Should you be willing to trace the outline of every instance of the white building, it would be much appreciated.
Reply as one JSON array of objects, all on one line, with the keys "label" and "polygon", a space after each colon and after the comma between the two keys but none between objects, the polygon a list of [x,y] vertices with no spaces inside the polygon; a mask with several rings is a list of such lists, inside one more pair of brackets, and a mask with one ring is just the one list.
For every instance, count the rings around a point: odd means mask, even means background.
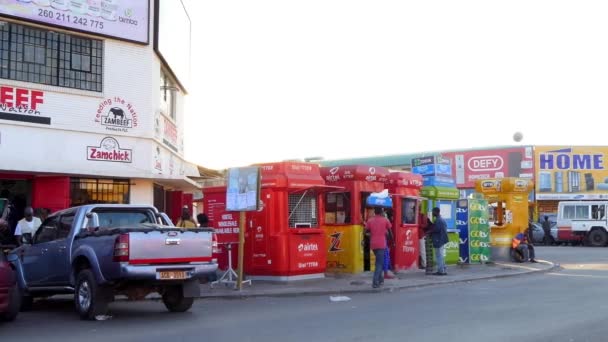
[{"label": "white building", "polygon": [[[34,207],[55,210],[86,203],[140,203],[153,204],[175,217],[182,205],[191,204],[191,193],[196,190],[196,184],[187,176],[198,176],[197,168],[183,159],[184,105],[189,67],[190,21],[179,0],[99,0],[95,1],[33,0],[0,0],[0,197],[8,196],[17,202],[26,202]],[[176,55],[168,47],[172,38],[183,45]],[[176,18],[164,18],[165,14],[179,16],[180,25],[162,27]]]}]

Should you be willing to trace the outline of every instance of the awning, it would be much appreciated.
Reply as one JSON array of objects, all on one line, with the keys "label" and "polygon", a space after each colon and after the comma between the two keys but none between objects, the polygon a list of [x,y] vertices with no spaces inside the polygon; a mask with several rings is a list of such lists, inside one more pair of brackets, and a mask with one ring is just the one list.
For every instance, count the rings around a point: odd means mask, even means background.
[{"label": "awning", "polygon": [[200,185],[194,181],[188,178],[184,177],[185,178],[176,178],[172,179],[168,178],[154,178],[153,182],[162,186],[169,189],[166,190],[174,190],[186,192],[191,192],[200,191],[201,189]]}]

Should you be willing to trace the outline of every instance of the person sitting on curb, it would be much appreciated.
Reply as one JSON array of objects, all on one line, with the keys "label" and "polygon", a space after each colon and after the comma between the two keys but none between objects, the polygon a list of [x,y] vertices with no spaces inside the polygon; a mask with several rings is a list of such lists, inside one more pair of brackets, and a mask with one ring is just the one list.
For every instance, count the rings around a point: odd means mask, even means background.
[{"label": "person sitting on curb", "polygon": [[518,262],[527,262],[536,263],[534,246],[529,242],[528,238],[528,234],[524,233],[518,233],[512,240],[512,251],[513,259]]}]

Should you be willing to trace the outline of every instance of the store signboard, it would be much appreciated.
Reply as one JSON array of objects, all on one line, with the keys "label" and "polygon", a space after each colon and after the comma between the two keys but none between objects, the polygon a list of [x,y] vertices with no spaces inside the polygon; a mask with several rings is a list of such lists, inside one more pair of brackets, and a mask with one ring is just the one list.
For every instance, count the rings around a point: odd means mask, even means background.
[{"label": "store signboard", "polygon": [[226,199],[226,211],[256,211],[259,209],[260,187],[260,167],[243,167],[241,168],[233,168],[228,170],[228,175]]},{"label": "store signboard", "polygon": [[535,159],[537,164],[535,188],[537,200],[581,200],[608,199],[608,167],[606,163],[608,154],[608,148],[596,146],[537,146],[535,150]]},{"label": "store signboard", "polygon": [[79,31],[127,40],[144,44],[148,44],[149,18],[149,0],[0,0],[0,15],[56,26]]}]

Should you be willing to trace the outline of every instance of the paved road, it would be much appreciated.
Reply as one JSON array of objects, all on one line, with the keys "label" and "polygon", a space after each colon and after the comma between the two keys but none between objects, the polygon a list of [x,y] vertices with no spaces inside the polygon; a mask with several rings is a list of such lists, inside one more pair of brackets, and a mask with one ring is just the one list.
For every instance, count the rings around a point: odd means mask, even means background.
[{"label": "paved road", "polygon": [[608,302],[605,298],[608,279],[608,248],[558,247],[538,247],[539,258],[557,261],[566,268],[562,271],[545,274],[407,290],[391,293],[353,295],[350,302],[331,303],[327,296],[291,298],[262,298],[242,300],[199,300],[190,314],[168,314],[160,302],[114,303],[112,309],[114,317],[109,321],[87,322],[78,321],[73,312],[71,303],[58,301],[43,303],[35,311],[23,314],[14,324],[0,326],[0,341],[161,341],[166,342],[211,340],[226,341],[519,341],[605,341],[608,330]]}]

